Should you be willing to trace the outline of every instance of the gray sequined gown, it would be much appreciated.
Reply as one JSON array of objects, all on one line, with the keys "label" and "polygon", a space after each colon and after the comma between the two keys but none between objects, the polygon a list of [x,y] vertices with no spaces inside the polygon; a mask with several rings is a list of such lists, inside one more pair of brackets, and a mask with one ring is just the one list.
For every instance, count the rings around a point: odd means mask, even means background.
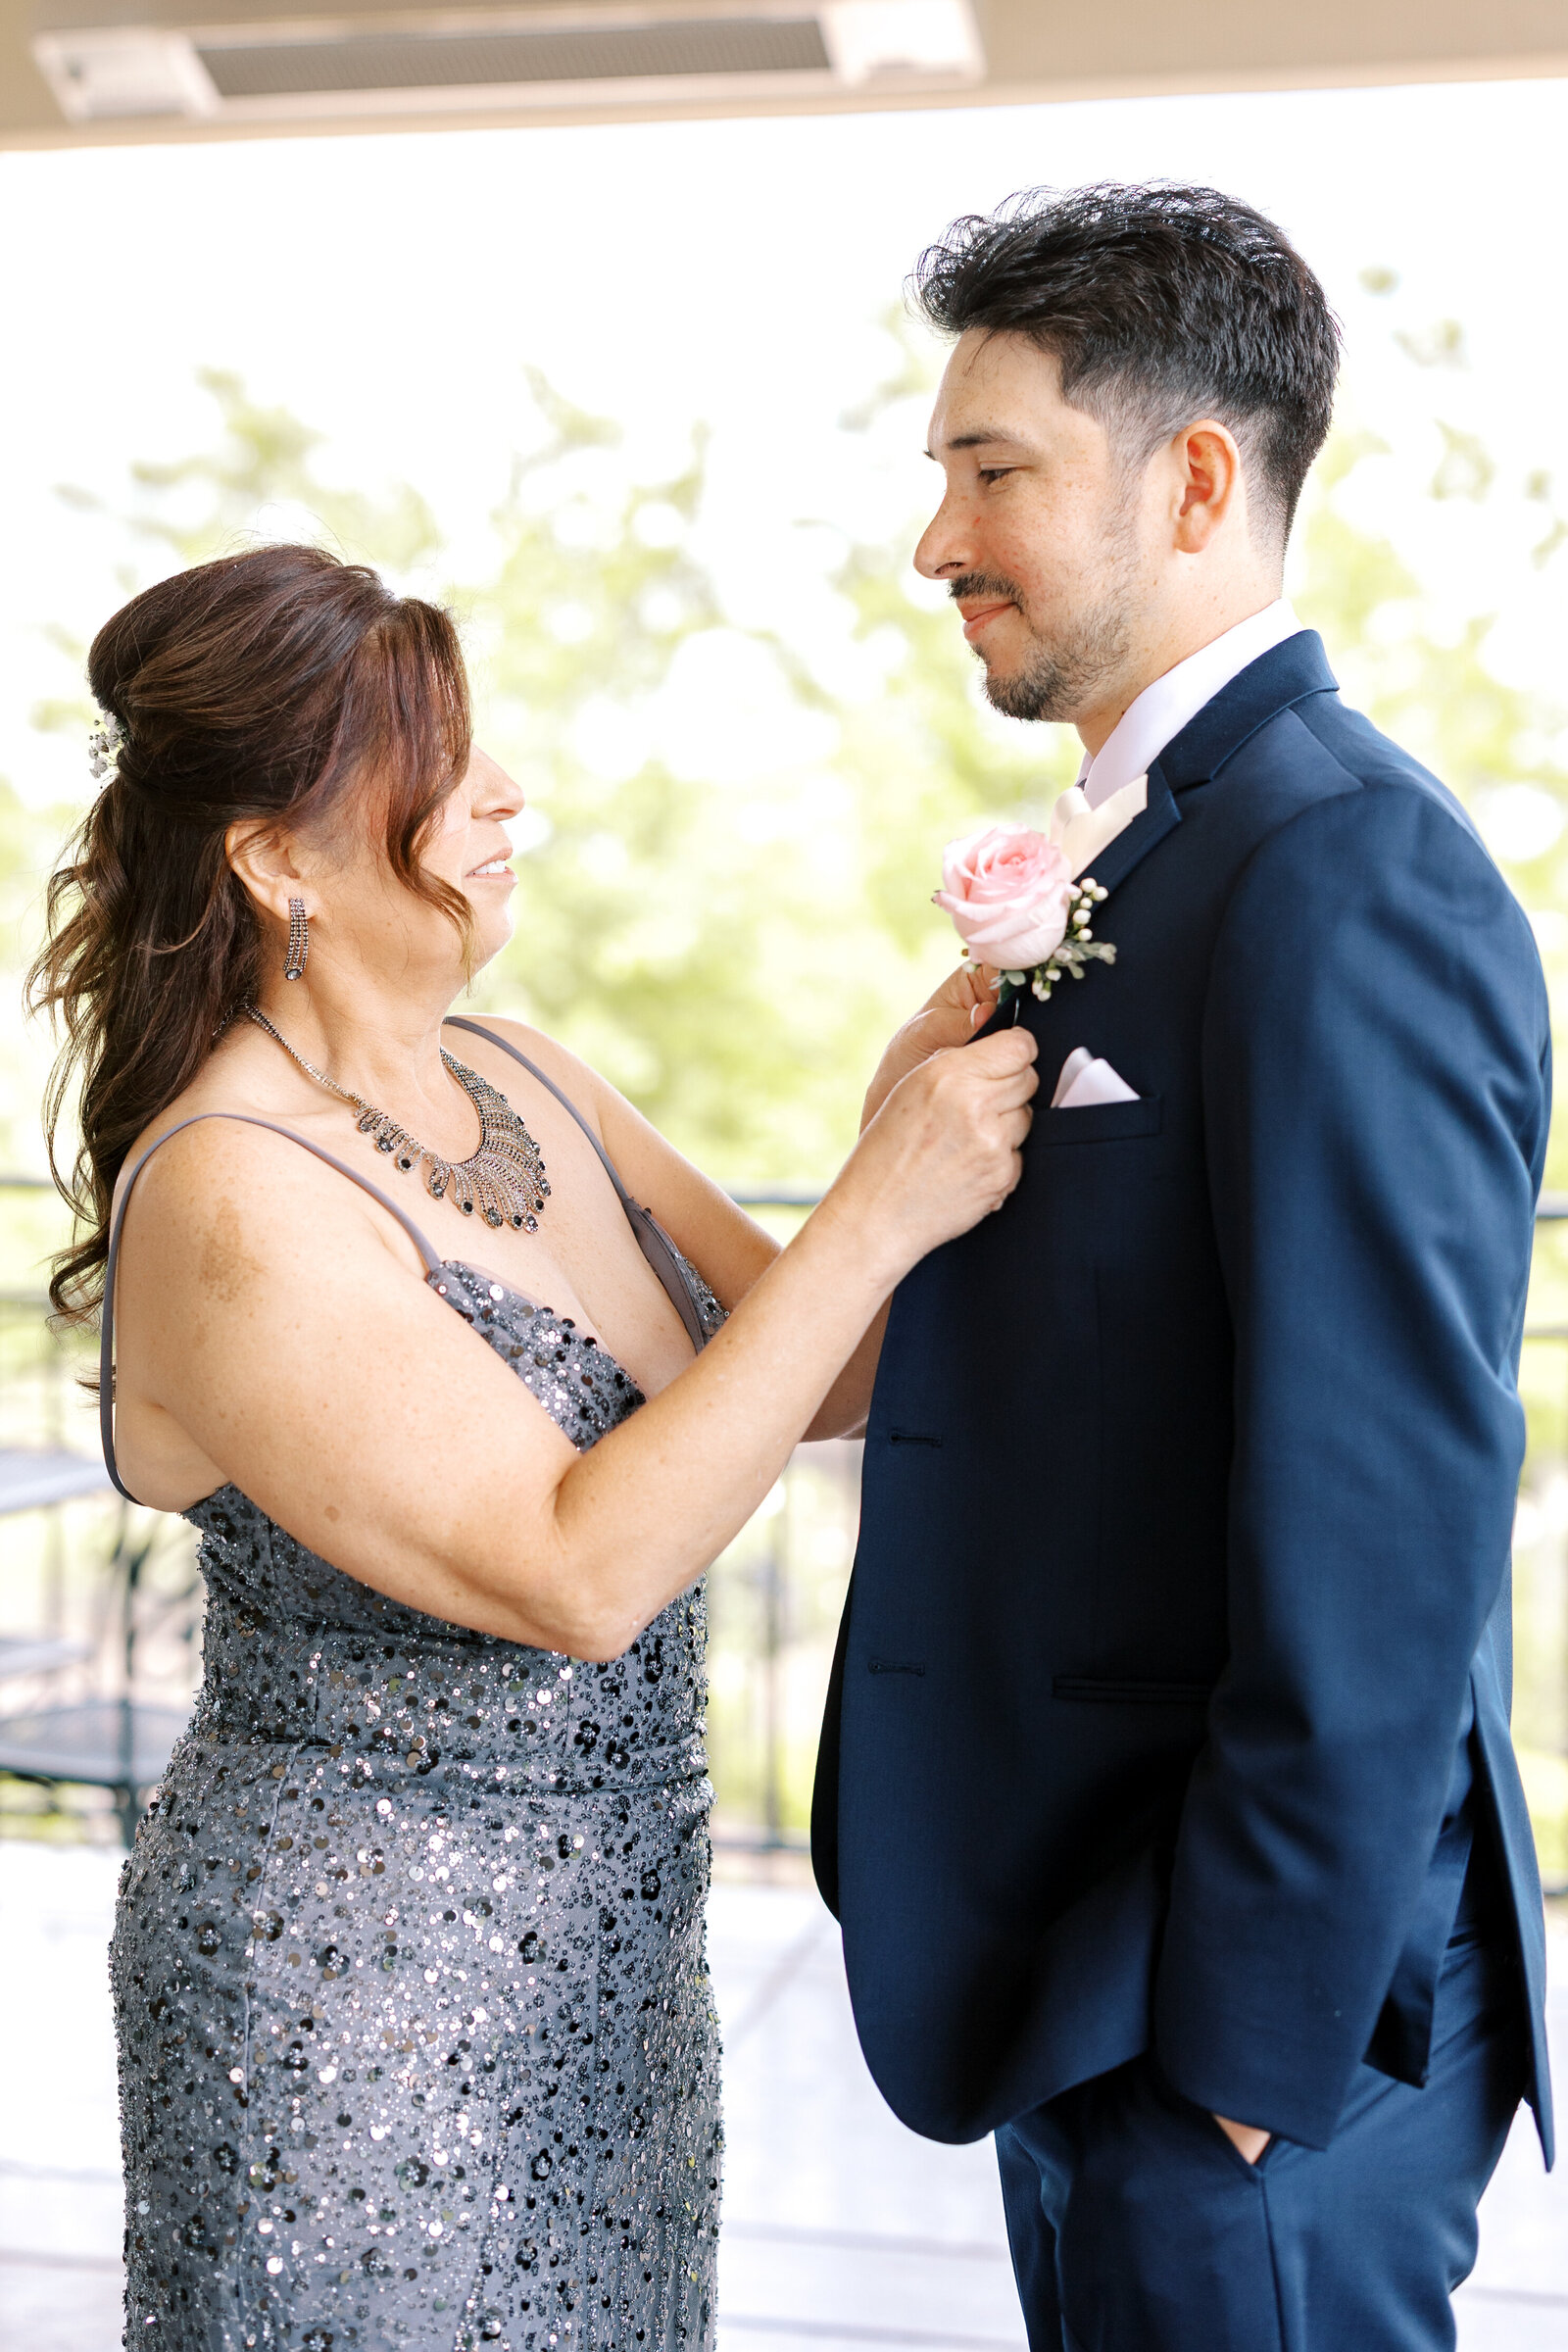
[{"label": "gray sequined gown", "polygon": [[[126,2345],[173,2352],[638,2352],[712,2345],[720,2149],[717,2034],[703,1942],[708,1861],[703,1590],[694,1587],[612,1664],[588,1664],[474,1634],[388,1600],[321,1561],[230,1486],[192,1507],[208,1590],[204,1681],[195,1713],[125,1865],[113,1948],[126,2187]],[[466,1265],[431,1261],[429,1279],[580,1446],[590,1446],[643,1402],[632,1381],[592,1339]],[[705,1285],[685,1268],[706,1330],[721,1318]]]}]

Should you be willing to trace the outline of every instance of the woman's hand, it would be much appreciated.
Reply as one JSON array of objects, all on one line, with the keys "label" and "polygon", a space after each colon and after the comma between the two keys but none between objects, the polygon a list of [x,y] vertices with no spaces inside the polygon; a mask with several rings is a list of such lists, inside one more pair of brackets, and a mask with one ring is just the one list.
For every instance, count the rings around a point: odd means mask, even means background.
[{"label": "woman's hand", "polygon": [[[887,1096],[822,1205],[831,1215],[850,1215],[863,1227],[866,1263],[879,1282],[895,1283],[932,1250],[955,1238],[1003,1205],[1022,1175],[1021,1149],[1032,1123],[1031,1100],[1037,1090],[1036,1042],[1028,1029],[1005,1029],[964,1051],[930,1049]],[[952,1027],[965,1012],[959,1003],[929,1018],[945,1018]]]},{"label": "woman's hand", "polygon": [[897,1085],[936,1053],[963,1046],[995,1011],[999,973],[985,966],[977,970],[960,963],[940,986],[920,1011],[899,1029],[890,1042],[866,1095],[861,1127],[867,1128]]},{"label": "woman's hand", "polygon": [[748,1291],[724,1330],[667,1386],[582,1454],[510,1368],[431,1288],[406,1236],[378,1205],[277,1132],[217,1117],[171,1137],[129,1207],[119,1293],[121,1420],[166,1416],[182,1443],[179,1502],[231,1482],[309,1548],[386,1597],[496,1638],[591,1659],[614,1658],[739,1533],[853,1364],[867,1393],[877,1348],[866,1340],[897,1281],[926,1252],[974,1224],[1013,1189],[1034,1088],[1033,1037],[1017,1028],[928,1058],[896,1088],[821,1206]]}]

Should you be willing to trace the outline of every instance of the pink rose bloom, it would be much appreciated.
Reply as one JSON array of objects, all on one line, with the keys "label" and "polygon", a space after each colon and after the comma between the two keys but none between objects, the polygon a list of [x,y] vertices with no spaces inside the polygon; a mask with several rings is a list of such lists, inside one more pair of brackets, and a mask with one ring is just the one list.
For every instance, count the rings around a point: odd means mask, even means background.
[{"label": "pink rose bloom", "polygon": [[950,914],[972,959],[1002,969],[1032,969],[1050,956],[1065,936],[1073,880],[1067,857],[1054,839],[1020,825],[1002,823],[948,846],[943,858],[944,889],[934,894],[934,903]]}]

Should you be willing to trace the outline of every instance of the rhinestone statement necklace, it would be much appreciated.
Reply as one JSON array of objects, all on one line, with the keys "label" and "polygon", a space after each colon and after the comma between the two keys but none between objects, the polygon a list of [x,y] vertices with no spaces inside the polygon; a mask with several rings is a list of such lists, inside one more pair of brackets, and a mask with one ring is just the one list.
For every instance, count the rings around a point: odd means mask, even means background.
[{"label": "rhinestone statement necklace", "polygon": [[307,1061],[254,1004],[245,1004],[242,1012],[275,1041],[307,1075],[350,1105],[357,1114],[357,1125],[402,1173],[422,1162],[427,1168],[426,1189],[434,1199],[450,1196],[466,1216],[477,1210],[492,1229],[509,1224],[516,1231],[536,1232],[539,1213],[551,1190],[538,1145],[506,1099],[481,1076],[442,1049],[441,1060],[474,1104],[482,1127],[479,1149],[467,1158],[454,1163],[418,1142],[392,1118]]}]

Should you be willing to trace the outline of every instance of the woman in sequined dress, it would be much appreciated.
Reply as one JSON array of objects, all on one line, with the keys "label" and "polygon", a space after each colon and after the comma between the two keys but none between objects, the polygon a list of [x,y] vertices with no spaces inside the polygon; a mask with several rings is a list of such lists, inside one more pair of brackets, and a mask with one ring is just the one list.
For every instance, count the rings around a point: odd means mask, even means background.
[{"label": "woman in sequined dress", "polygon": [[783,1253],[570,1054],[517,1023],[445,1025],[454,996],[508,936],[509,818],[522,797],[470,741],[463,663],[447,616],[317,551],[272,547],[194,569],[138,596],[93,644],[101,792],[57,880],[34,992],[67,1019],[60,1085],[80,1095],[79,1238],[55,1277],[63,1312],[102,1312],[106,1454],[124,1493],[195,1523],[209,1594],[203,1691],[125,1870],[114,1948],[127,2198],[127,2343],[178,2352],[504,2352],[711,2345],[719,2160],[717,2047],[705,1957],[704,1569],[753,1511],[801,1437],[853,1430],[864,1412],[885,1298],[914,1260],[999,1204],[1016,1180],[1034,1077],[1021,1032],[964,1043],[979,1009],[957,981],[889,1048],[863,1138],[820,1209]]}]

